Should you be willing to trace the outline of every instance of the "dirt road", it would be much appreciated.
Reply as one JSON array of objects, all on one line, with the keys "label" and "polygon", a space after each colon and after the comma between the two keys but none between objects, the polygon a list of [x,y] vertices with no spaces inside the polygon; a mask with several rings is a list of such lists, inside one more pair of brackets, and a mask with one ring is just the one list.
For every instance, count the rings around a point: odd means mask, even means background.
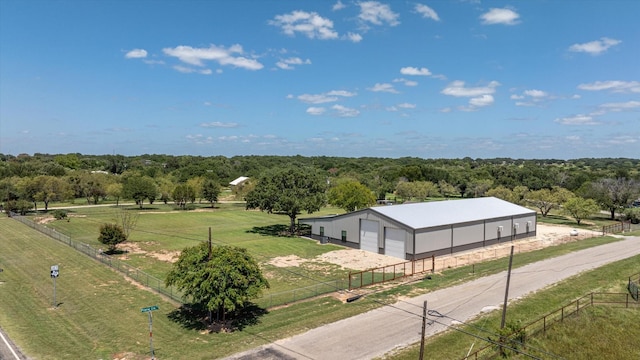
[{"label": "dirt road", "polygon": [[[469,320],[488,308],[499,308],[503,300],[506,277],[506,271],[456,286],[436,291],[317,328],[291,338],[280,340],[262,347],[232,356],[226,359],[313,359],[317,360],[354,359],[369,359],[381,356],[395,348],[402,347],[416,342],[420,340],[422,307],[424,300],[428,301],[428,308],[460,321]],[[509,299],[519,298],[587,270],[593,269],[606,264],[640,254],[640,237],[630,237],[622,241],[604,245],[545,260],[514,269],[512,273],[509,295]],[[444,330],[451,324],[451,319],[429,317],[445,324],[434,323],[427,328],[428,337]]]}]

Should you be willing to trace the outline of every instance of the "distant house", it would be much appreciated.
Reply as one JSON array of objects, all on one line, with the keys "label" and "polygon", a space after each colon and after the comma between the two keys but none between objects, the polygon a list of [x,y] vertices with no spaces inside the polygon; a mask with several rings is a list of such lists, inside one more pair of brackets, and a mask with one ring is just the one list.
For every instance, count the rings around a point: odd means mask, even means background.
[{"label": "distant house", "polygon": [[241,176],[237,178],[229,183],[230,186],[233,187],[240,185],[241,185],[247,181],[248,179],[249,181],[249,177]]},{"label": "distant house", "polygon": [[536,211],[492,197],[372,207],[340,215],[299,219],[299,223],[311,225],[311,237],[318,240],[409,260],[449,254],[517,239],[532,237],[536,236]]}]

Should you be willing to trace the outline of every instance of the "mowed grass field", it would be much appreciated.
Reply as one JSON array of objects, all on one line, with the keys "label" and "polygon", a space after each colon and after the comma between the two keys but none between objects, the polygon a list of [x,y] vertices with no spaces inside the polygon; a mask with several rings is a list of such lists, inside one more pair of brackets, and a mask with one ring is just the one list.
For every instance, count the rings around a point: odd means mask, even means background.
[{"label": "mowed grass field", "polygon": [[[231,333],[209,333],[195,326],[187,326],[172,320],[170,316],[179,306],[167,300],[130,282],[122,275],[71,248],[9,218],[0,217],[0,267],[4,269],[0,276],[0,325],[27,355],[40,359],[110,359],[114,358],[149,359],[149,334],[147,314],[141,312],[141,308],[153,305],[160,306],[153,316],[153,341],[157,359],[209,359],[221,357],[266,343],[373,308],[376,304],[364,302],[347,306],[330,297],[318,299],[289,306],[285,309],[268,312],[249,323],[242,330]],[[50,265],[60,265],[60,275],[56,282],[57,309],[53,307],[53,282],[50,276]]]},{"label": "mowed grass field", "polygon": [[[178,306],[128,281],[120,274],[62,244],[4,216],[0,221],[0,265],[5,271],[0,274],[0,324],[28,355],[41,359],[108,359],[117,357],[131,359],[148,358],[149,348],[147,316],[139,311],[143,306],[158,305],[161,309],[154,313],[154,348],[159,359],[208,359],[221,357],[282,338],[377,307],[401,294],[410,294],[416,285],[424,290],[447,286],[480,275],[480,267],[473,276],[469,268],[452,269],[430,281],[386,290],[346,305],[331,297],[320,298],[269,311],[234,333],[211,333],[173,321],[170,316]],[[204,216],[200,221],[208,220],[216,211],[167,213],[163,214],[145,214],[140,216],[138,236],[131,239],[151,248],[161,242],[178,249],[207,239],[208,223],[200,225],[192,219]],[[289,218],[257,212],[247,212],[237,207],[229,210],[228,218],[246,219],[245,215],[256,216],[253,225],[247,221],[242,230],[228,225],[227,238],[213,225],[215,241],[238,238],[246,244],[273,245],[270,253],[281,255],[273,248],[290,249],[300,256],[312,256],[320,250],[329,251],[336,247],[317,244],[307,240],[264,235],[265,229],[287,223]],[[97,229],[101,223],[113,220],[113,209],[86,208],[74,212],[70,222],[58,221],[47,224],[71,234],[74,239],[81,238],[97,247]],[[518,256],[521,264],[573,250],[577,242]],[[53,310],[53,284],[48,271],[53,264],[59,264],[61,275],[57,282],[57,301],[61,304]],[[185,221],[204,231],[204,235],[199,235],[201,231],[186,232],[179,221],[171,223],[164,217],[195,216]],[[482,273],[486,274],[504,269],[505,259],[484,263]],[[582,248],[616,240],[611,238],[595,238],[579,243]],[[160,231],[144,230],[148,226],[156,226],[176,235],[166,236]],[[146,256],[140,256],[139,264],[162,263]],[[298,243],[276,244],[297,240],[302,241]],[[269,259],[266,255],[258,254],[259,259]],[[314,278],[320,275],[310,269]]]},{"label": "mowed grass field", "polygon": [[[128,244],[135,247],[136,251],[113,256],[160,279],[164,278],[173,265],[167,259],[186,248],[208,240],[209,228],[211,228],[213,245],[232,245],[246,248],[262,266],[272,287],[264,294],[272,294],[313,285],[321,281],[334,282],[339,279],[346,279],[349,271],[333,264],[315,261],[289,268],[281,268],[268,264],[272,259],[283,256],[296,256],[306,260],[311,260],[323,253],[344,248],[329,244],[321,245],[316,241],[294,237],[278,236],[279,231],[288,227],[289,217],[257,211],[246,211],[243,203],[224,203],[216,205],[213,209],[204,204],[195,211],[175,211],[173,205],[146,205],[142,211],[137,206],[115,207],[84,207],[69,209],[69,221],[62,220],[47,222],[47,226],[69,236],[74,240],[89,244],[95,248],[105,248],[98,242],[99,228],[102,224],[115,221],[117,211],[124,211],[139,214],[136,227],[132,232]],[[327,208],[313,215],[342,212],[340,209]]]}]

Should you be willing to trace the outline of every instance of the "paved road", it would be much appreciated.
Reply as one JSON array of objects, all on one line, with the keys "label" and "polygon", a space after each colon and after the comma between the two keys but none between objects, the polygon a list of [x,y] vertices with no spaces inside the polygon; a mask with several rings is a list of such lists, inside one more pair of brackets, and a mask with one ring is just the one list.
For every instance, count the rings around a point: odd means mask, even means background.
[{"label": "paved road", "polygon": [[21,360],[28,358],[21,353],[7,336],[1,328],[0,331],[0,360]]},{"label": "paved road", "polygon": [[[314,359],[319,360],[354,359],[369,359],[381,356],[396,348],[420,341],[422,307],[424,300],[428,301],[428,307],[459,321],[466,321],[481,313],[483,309],[500,307],[504,299],[504,291],[506,283],[506,271],[501,273],[485,277],[460,285],[436,291],[317,328],[296,336],[278,341],[249,351],[232,356],[226,359]],[[519,298],[579,273],[619,260],[640,254],[640,237],[633,237],[614,243],[604,245],[545,260],[514,269],[512,273],[509,294],[509,300]],[[427,327],[427,334],[431,336],[446,329],[446,325],[451,325],[451,319],[429,317],[445,324],[435,323]],[[517,264],[517,254],[513,261]]]}]

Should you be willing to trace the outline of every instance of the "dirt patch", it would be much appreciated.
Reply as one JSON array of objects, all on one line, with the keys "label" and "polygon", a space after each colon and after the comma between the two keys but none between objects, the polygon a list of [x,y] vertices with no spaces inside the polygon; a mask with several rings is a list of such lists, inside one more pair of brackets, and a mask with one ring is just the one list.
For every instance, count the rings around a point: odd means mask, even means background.
[{"label": "dirt patch", "polygon": [[310,260],[301,258],[296,255],[287,255],[289,256],[277,257],[272,259],[267,263],[269,264],[278,267],[296,267]]},{"label": "dirt patch", "polygon": [[405,262],[405,260],[389,256],[377,254],[363,250],[349,249],[337,250],[325,253],[318,256],[315,259],[341,266],[340,267],[357,270],[363,270]]},{"label": "dirt patch", "polygon": [[53,217],[51,216],[48,216],[44,217],[35,217],[34,220],[36,223],[41,224],[47,224],[51,222],[57,220]]},{"label": "dirt patch", "polygon": [[[123,243],[118,246],[120,250],[124,251],[128,254],[140,254],[158,259],[158,260],[173,263],[177,261],[181,252],[179,251],[172,251],[162,250],[155,252],[149,252],[142,249],[138,243]],[[154,243],[148,242],[144,244],[152,244]],[[126,254],[124,258],[126,259]]]}]

